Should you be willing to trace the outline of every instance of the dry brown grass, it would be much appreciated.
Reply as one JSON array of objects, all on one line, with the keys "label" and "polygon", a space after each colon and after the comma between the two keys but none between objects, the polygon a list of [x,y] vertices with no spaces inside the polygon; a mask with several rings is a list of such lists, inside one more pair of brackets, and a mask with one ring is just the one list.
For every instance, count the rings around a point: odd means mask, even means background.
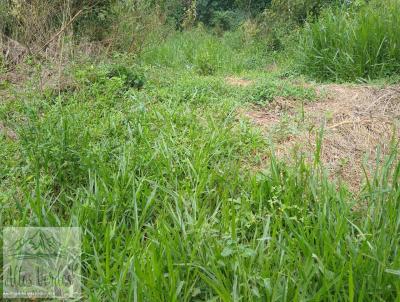
[{"label": "dry brown grass", "polygon": [[6,126],[1,122],[0,123],[0,135],[3,135],[9,139],[13,140],[17,140],[18,138],[18,136],[16,132],[10,128]]},{"label": "dry brown grass", "polygon": [[247,87],[253,84],[254,82],[250,80],[242,78],[235,77],[231,76],[232,77],[227,77],[225,80],[226,84],[233,86]]},{"label": "dry brown grass", "polygon": [[319,95],[327,95],[323,99],[302,105],[295,102],[279,99],[264,108],[257,107],[245,113],[248,118],[263,129],[264,133],[273,141],[278,156],[289,160],[294,149],[304,152],[310,160],[316,147],[316,136],[322,125],[324,128],[324,138],[321,159],[330,172],[331,177],[342,179],[354,190],[359,190],[363,177],[363,164],[370,168],[375,167],[378,150],[384,155],[390,152],[392,138],[400,139],[400,86],[393,86],[382,88],[366,86],[324,85],[318,88]]}]

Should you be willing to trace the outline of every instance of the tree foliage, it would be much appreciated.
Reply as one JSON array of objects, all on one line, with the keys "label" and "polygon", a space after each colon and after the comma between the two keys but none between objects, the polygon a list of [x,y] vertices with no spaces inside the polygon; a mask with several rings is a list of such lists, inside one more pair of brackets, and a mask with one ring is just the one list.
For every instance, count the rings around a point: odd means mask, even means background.
[{"label": "tree foliage", "polygon": [[270,7],[270,10],[279,16],[283,20],[288,20],[295,23],[300,24],[305,22],[308,17],[318,17],[323,7],[330,4],[338,3],[344,1],[332,0],[272,0]]}]

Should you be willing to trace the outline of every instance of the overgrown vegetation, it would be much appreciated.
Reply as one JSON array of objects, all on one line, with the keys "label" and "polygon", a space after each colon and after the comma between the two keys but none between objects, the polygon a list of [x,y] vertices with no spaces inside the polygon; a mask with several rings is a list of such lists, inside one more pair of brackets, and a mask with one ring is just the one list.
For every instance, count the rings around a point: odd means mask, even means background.
[{"label": "overgrown vegetation", "polygon": [[193,70],[202,75],[210,75],[217,73],[241,72],[241,71],[260,68],[265,60],[267,49],[263,43],[252,40],[251,34],[247,33],[244,28],[232,33],[227,33],[222,37],[216,37],[201,27],[182,33],[176,33],[170,37],[166,42],[160,45],[147,47],[140,56],[143,63],[155,66],[162,66],[177,69]]},{"label": "overgrown vegetation", "polygon": [[400,2],[396,0],[390,0],[384,2],[376,1],[358,8],[349,9],[345,7],[329,9],[325,11],[322,17],[315,23],[309,24],[304,31],[300,58],[303,71],[319,79],[343,81],[366,80],[380,78],[400,73],[400,50],[398,46],[400,42]]},{"label": "overgrown vegetation", "polygon": [[[49,29],[39,37],[23,38],[29,29],[24,22],[17,24],[16,9],[27,12],[30,1],[7,1],[2,4],[15,10],[1,11],[8,19],[0,27],[3,38],[30,49],[18,62],[4,52],[4,70],[0,69],[0,80],[8,84],[0,87],[0,180],[1,222],[3,226],[80,226],[82,231],[82,301],[398,301],[400,296],[400,207],[398,138],[394,136],[389,153],[380,155],[375,168],[364,166],[365,176],[357,193],[328,175],[321,158],[325,128],[315,131],[316,146],[311,160],[294,149],[292,162],[285,162],[276,154],[273,145],[258,128],[239,113],[251,106],[264,106],[283,99],[294,102],[314,102],[324,95],[312,85],[306,85],[299,71],[317,81],[346,81],[379,79],[398,73],[399,1],[390,0],[385,5],[330,1],[130,1],[80,1],[40,2],[55,11],[56,5],[70,3],[68,14],[62,9],[63,18],[52,21],[42,14]],[[61,29],[65,29],[54,40],[54,54],[40,49]],[[82,13],[69,27],[63,28],[82,9]],[[97,55],[91,55],[88,44],[97,47]],[[294,50],[297,41],[301,41],[302,50]],[[238,81],[233,84],[226,80],[228,76]]]}]

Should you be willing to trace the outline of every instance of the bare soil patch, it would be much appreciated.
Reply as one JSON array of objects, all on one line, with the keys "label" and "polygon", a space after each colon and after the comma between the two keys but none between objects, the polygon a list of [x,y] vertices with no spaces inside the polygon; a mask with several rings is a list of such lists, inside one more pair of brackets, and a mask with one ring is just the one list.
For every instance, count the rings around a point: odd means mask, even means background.
[{"label": "bare soil patch", "polygon": [[1,122],[0,123],[0,135],[3,135],[8,138],[12,140],[17,140],[18,138],[17,133],[13,130],[7,127]]},{"label": "bare soil patch", "polygon": [[342,179],[354,190],[359,190],[363,177],[363,164],[371,171],[375,165],[378,154],[385,155],[390,154],[393,138],[400,139],[400,85],[381,88],[370,86],[324,85],[317,88],[320,100],[303,104],[294,101],[279,99],[264,107],[257,107],[245,113],[248,118],[262,129],[274,144],[278,157],[290,160],[294,149],[304,153],[311,159],[316,148],[316,137],[322,126],[324,127],[324,136],[321,160],[330,172],[331,177]]},{"label": "bare soil patch", "polygon": [[247,87],[253,84],[253,81],[251,80],[246,79],[242,78],[232,77],[227,77],[225,80],[225,81],[228,85],[235,86]]}]

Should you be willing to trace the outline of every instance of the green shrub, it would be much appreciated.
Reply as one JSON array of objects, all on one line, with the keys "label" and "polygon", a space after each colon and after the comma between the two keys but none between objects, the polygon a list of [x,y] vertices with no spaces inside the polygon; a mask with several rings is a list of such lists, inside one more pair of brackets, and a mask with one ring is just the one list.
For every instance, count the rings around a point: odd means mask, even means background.
[{"label": "green shrub", "polygon": [[273,19],[283,21],[287,23],[301,24],[305,22],[308,17],[318,17],[323,7],[330,4],[336,3],[343,2],[343,0],[272,0],[270,6],[266,12],[266,16]]},{"label": "green shrub", "polygon": [[343,7],[339,9],[329,9],[324,12],[319,21],[313,24],[307,24],[302,37],[299,61],[303,72],[322,80],[351,81],[359,79],[373,79],[392,75],[400,71],[400,0],[389,0],[384,3],[373,2],[356,10]]},{"label": "green shrub", "polygon": [[98,85],[107,86],[108,82],[115,80],[121,83],[118,85],[121,89],[126,90],[131,88],[138,89],[142,89],[145,83],[145,76],[143,72],[140,67],[136,66],[128,66],[121,64],[102,64],[104,65],[96,66],[92,65],[84,68],[78,68],[75,72],[75,77],[78,82],[82,85],[94,84]]},{"label": "green shrub", "polygon": [[[270,3],[270,0],[254,0],[250,1],[246,0],[221,0],[217,1],[209,0],[195,0],[196,10],[196,20],[208,26],[220,27],[224,30],[232,29],[247,17],[255,15],[262,12]],[[168,1],[170,9],[170,15],[172,15],[179,27],[183,20],[187,8],[192,4],[193,0],[183,1],[172,0]]]},{"label": "green shrub", "polygon": [[125,66],[121,65],[116,65],[111,67],[107,73],[107,77],[110,78],[117,77],[122,79],[127,87],[130,88],[134,88],[139,89],[143,88],[143,87],[145,83],[145,79],[144,75],[140,70],[132,68],[129,68]]},{"label": "green shrub", "polygon": [[242,19],[241,16],[233,11],[217,11],[213,13],[211,23],[213,26],[223,31],[230,30],[239,25],[239,23]]}]

